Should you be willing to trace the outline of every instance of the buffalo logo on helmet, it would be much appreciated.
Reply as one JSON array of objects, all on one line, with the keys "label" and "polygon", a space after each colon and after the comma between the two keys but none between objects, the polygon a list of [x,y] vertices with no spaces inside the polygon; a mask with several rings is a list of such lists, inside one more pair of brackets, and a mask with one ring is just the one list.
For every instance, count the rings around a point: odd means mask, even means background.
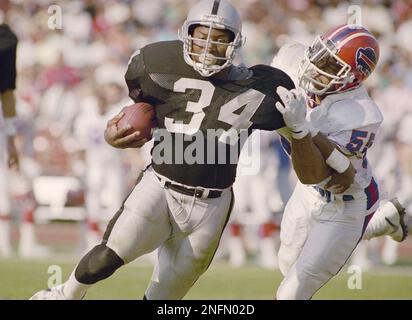
[{"label": "buffalo logo on helmet", "polygon": [[365,48],[362,47],[357,50],[356,55],[356,67],[360,72],[366,76],[370,75],[374,69],[377,63],[377,56],[374,50],[374,49],[369,47]]}]

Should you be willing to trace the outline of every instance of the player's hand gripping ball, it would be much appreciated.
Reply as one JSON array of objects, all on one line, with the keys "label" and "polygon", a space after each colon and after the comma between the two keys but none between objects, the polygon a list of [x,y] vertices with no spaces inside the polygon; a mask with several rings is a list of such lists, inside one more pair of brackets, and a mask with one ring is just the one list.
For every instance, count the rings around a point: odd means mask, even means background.
[{"label": "player's hand gripping ball", "polygon": [[157,125],[157,121],[155,111],[155,107],[147,103],[141,102],[123,108],[122,111],[108,122],[105,132],[105,139],[107,143],[114,147],[123,149],[128,148],[139,148],[152,138],[152,133]]},{"label": "player's hand gripping ball", "polygon": [[140,132],[140,137],[149,140],[152,138],[153,129],[157,126],[157,122],[156,117],[155,110],[154,106],[144,102],[140,102],[129,106],[124,107],[121,112],[125,114],[120,120],[117,125],[119,129],[125,128],[128,124],[131,128],[125,132],[125,136],[126,135],[133,133],[137,131]]}]

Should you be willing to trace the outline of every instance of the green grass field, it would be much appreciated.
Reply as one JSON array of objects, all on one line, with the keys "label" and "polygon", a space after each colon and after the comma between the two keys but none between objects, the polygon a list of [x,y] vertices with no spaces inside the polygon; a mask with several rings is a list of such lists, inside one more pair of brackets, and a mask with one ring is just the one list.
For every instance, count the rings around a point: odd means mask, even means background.
[{"label": "green grass field", "polygon": [[[281,280],[280,272],[261,269],[253,266],[234,269],[224,264],[215,263],[211,267],[195,285],[184,299],[226,299],[230,300],[235,299],[268,300],[272,298],[277,287]],[[393,268],[382,268],[362,274],[362,289],[348,289],[347,283],[350,276],[347,272],[347,268],[342,269],[340,275],[331,281],[315,295],[313,299],[412,299],[412,271],[410,266]],[[0,260],[0,299],[27,299],[35,292],[46,287],[49,278],[48,269],[51,264],[61,266],[63,279],[66,279],[74,266],[74,262],[58,262],[51,260],[25,260],[12,259],[8,260]],[[98,284],[88,291],[86,299],[141,299],[151,274],[152,267],[136,264],[121,269],[109,279]]]}]

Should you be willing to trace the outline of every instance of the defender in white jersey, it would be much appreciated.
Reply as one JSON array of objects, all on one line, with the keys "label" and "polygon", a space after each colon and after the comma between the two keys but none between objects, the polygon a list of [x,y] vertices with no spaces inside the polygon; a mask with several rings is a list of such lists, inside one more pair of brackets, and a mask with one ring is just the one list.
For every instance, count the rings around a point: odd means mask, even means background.
[{"label": "defender in white jersey", "polygon": [[[290,91],[278,89],[284,105],[277,103],[276,107],[283,114],[285,122],[292,132],[281,139],[286,149],[291,153],[293,165],[300,181],[286,206],[281,226],[281,246],[279,252],[279,266],[285,277],[277,292],[277,299],[308,299],[341,269],[362,237],[369,238],[389,233],[395,240],[400,241],[406,237],[406,228],[403,221],[404,212],[397,201],[389,202],[377,212],[379,205],[379,189],[366,156],[383,118],[376,104],[372,101],[362,83],[374,69],[379,57],[379,47],[377,41],[364,27],[344,25],[336,28],[317,38],[308,49],[299,44],[288,45],[280,50],[272,65],[286,71],[300,88]],[[356,170],[352,185],[346,190],[330,180],[332,173],[349,174],[351,168]]]}]

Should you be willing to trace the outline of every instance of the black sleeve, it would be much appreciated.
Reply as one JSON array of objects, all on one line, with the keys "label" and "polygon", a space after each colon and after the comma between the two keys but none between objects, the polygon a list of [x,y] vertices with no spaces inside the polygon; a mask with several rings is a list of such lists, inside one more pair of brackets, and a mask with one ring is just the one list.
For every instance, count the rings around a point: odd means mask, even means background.
[{"label": "black sleeve", "polygon": [[143,55],[140,51],[132,57],[129,63],[128,68],[125,75],[125,80],[128,87],[129,97],[135,102],[143,102],[143,93],[141,87],[141,82],[144,77],[145,70],[144,69]]},{"label": "black sleeve", "polygon": [[253,66],[253,71],[261,75],[262,79],[255,88],[266,95],[258,109],[251,120],[253,122],[252,129],[266,130],[270,131],[279,129],[286,126],[285,125],[282,114],[276,109],[276,102],[281,101],[281,100],[276,91],[279,86],[285,87],[286,89],[290,90],[295,88],[294,83],[286,73],[278,69],[263,65]]},{"label": "black sleeve", "polygon": [[14,90],[16,87],[16,62],[17,40],[16,36],[7,25],[0,25],[0,89],[0,94],[8,90]]},{"label": "black sleeve", "polygon": [[270,131],[279,129],[285,126],[282,114],[279,112],[275,106],[276,100],[270,96],[266,96],[261,105],[257,111],[252,118],[253,124],[251,128],[253,129],[257,129]]},{"label": "black sleeve", "polygon": [[137,52],[132,58],[128,66],[127,71],[125,75],[125,79],[127,84],[129,93],[129,97],[135,102],[145,102],[155,106],[162,103],[159,97],[160,96],[157,87],[150,77],[146,69],[145,61],[145,57],[144,50],[146,47]]}]

